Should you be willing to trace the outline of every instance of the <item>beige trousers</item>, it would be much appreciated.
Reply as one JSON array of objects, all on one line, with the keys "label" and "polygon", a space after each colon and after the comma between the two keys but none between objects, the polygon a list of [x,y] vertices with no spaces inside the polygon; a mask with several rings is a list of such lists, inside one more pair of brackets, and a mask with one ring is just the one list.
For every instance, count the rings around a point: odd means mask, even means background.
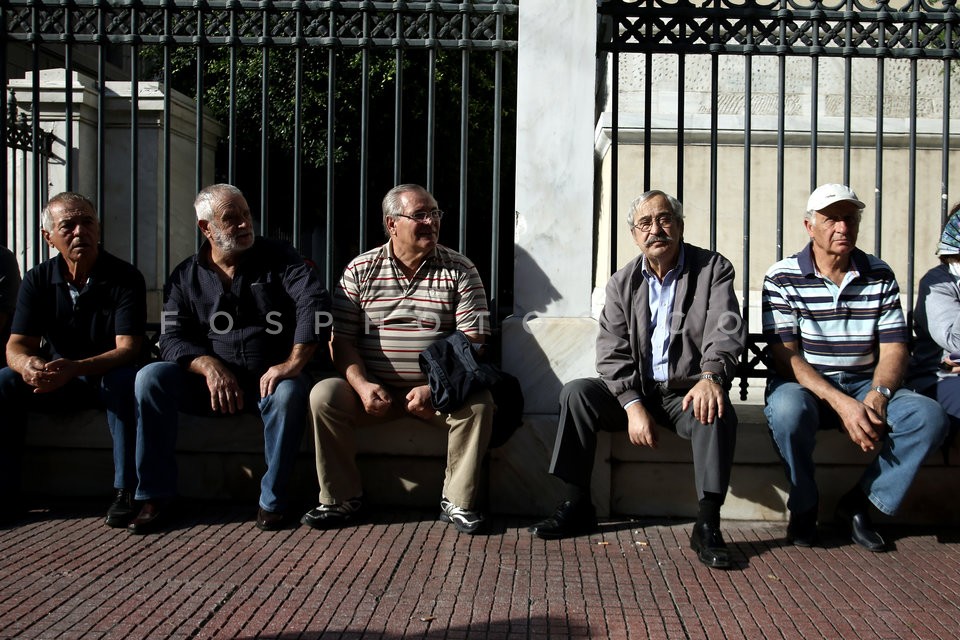
[{"label": "beige trousers", "polygon": [[[355,427],[383,422],[411,415],[399,411],[383,417],[372,416],[366,413],[359,397],[344,378],[333,377],[319,381],[313,388],[310,395],[311,418],[314,432],[317,474],[320,488],[319,500],[323,504],[335,504],[362,495],[362,483],[356,463]],[[444,496],[459,506],[468,509],[475,509],[481,464],[489,443],[495,406],[489,392],[484,390],[470,396],[462,407],[451,413],[436,413],[430,421],[421,421],[425,427],[430,425],[447,429],[448,433],[446,470],[443,488]]]}]

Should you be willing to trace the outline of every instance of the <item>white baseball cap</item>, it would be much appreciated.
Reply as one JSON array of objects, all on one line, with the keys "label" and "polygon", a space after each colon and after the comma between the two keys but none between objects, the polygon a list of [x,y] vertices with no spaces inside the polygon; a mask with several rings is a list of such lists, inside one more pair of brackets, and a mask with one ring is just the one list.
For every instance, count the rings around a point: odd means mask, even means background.
[{"label": "white baseball cap", "polygon": [[824,184],[815,189],[808,199],[807,206],[807,211],[819,211],[837,202],[844,201],[849,201],[854,203],[858,209],[863,209],[866,205],[859,200],[855,192],[846,185],[838,184]]}]

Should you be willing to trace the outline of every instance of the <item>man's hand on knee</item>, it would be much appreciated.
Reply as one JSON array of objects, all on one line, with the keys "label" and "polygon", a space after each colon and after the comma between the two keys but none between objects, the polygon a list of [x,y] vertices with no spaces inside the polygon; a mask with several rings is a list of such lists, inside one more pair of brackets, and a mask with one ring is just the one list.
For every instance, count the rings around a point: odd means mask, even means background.
[{"label": "man's hand on knee", "polygon": [[414,415],[423,419],[428,420],[434,416],[436,411],[432,404],[429,386],[425,385],[421,385],[410,390],[406,396],[406,411]]},{"label": "man's hand on knee", "polygon": [[378,384],[374,383],[369,383],[357,390],[365,411],[370,415],[381,417],[386,415],[389,412],[392,405],[392,398],[385,388]]}]

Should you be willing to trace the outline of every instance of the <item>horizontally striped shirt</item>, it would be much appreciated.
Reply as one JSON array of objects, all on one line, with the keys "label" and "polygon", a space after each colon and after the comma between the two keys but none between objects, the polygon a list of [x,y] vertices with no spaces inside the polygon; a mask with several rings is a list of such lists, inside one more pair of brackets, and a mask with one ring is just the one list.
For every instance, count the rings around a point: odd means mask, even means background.
[{"label": "horizontally striped shirt", "polygon": [[850,268],[840,286],[817,272],[813,262],[811,244],[801,252],[774,264],[765,275],[762,296],[762,313],[763,331],[770,342],[799,342],[801,354],[814,368],[823,373],[848,372],[872,372],[877,360],[879,342],[902,343],[908,340],[907,328],[901,308],[898,285],[891,269],[885,262],[858,249],[852,251]]},{"label": "horizontally striped shirt", "polygon": [[334,335],[352,337],[368,372],[382,383],[406,387],[426,384],[426,378],[419,368],[418,355],[434,342],[459,329],[469,336],[490,334],[490,323],[484,287],[474,264],[464,255],[438,244],[433,253],[425,259],[411,280],[405,278],[388,243],[359,255],[346,267],[333,297]]}]

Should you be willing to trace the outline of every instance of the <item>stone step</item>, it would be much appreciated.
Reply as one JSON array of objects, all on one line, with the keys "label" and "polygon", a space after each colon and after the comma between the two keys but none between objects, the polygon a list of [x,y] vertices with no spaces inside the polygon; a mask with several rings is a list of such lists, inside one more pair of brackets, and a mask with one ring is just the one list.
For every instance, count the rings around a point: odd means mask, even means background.
[{"label": "stone step", "polygon": [[[624,434],[600,434],[593,478],[593,499],[600,515],[695,516],[696,503],[690,445],[664,428],[657,450],[633,447]],[[254,415],[219,418],[182,416],[177,449],[179,492],[183,497],[256,501],[264,468],[261,423]],[[108,496],[112,480],[111,444],[103,414],[94,410],[69,415],[32,415],[24,464],[24,488],[35,493],[75,496]],[[446,450],[443,432],[410,418],[358,431],[358,459],[368,500],[375,504],[431,508],[438,504],[443,482]],[[506,445],[490,452],[485,471],[486,499],[490,512],[534,516],[551,513],[561,496],[561,483],[547,473],[556,431],[556,414],[530,415]],[[723,511],[724,519],[785,520],[787,483],[758,404],[737,405],[740,426],[730,489]],[[960,494],[960,475],[954,465],[960,460],[960,447],[954,446],[949,467],[937,451],[924,465],[900,514],[894,520],[917,523],[960,522],[960,503],[947,497]],[[838,432],[822,432],[816,453],[823,519],[829,519],[838,497],[854,483],[870,459]],[[308,504],[317,499],[312,436],[305,432],[293,479],[292,500]]]}]

